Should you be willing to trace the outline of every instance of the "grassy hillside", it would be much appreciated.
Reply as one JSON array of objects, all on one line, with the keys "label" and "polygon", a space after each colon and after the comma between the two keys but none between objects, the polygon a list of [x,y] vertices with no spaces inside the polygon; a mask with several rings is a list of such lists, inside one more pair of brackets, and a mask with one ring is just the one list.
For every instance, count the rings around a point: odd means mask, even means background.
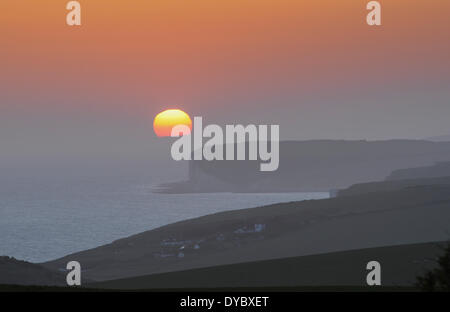
[{"label": "grassy hillside", "polygon": [[382,284],[391,286],[413,286],[416,276],[435,265],[434,260],[441,251],[438,244],[434,243],[419,244],[385,247],[341,252],[310,256],[288,258],[265,261],[252,262],[167,273],[104,282],[88,285],[92,287],[119,289],[156,289],[161,288],[168,289],[179,288],[183,289],[226,288],[252,288],[263,287],[275,289],[280,288],[322,287],[330,289],[347,286],[366,286],[366,264],[370,261],[375,260],[380,262],[382,269]]},{"label": "grassy hillside", "polygon": [[[443,242],[428,243],[374,248],[331,253],[311,256],[296,257],[209,267],[205,268],[135,277],[131,278],[86,284],[81,287],[33,286],[15,285],[0,285],[0,291],[64,292],[97,291],[190,291],[299,291],[415,291],[414,284],[416,276],[435,266],[434,260],[442,251]],[[367,272],[366,263],[373,260],[380,261],[382,268],[382,287],[367,287],[365,280]]]},{"label": "grassy hillside", "polygon": [[65,275],[45,268],[40,265],[27,262],[8,257],[0,257],[0,284],[32,285],[65,285]]}]

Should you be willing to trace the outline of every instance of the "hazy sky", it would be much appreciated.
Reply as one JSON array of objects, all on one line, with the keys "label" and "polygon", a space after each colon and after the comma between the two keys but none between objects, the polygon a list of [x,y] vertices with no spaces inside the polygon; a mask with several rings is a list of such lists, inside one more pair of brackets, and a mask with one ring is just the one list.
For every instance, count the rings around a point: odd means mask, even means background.
[{"label": "hazy sky", "polygon": [[86,162],[136,162],[152,160],[152,164],[169,162],[167,142],[156,139],[152,129],[152,118],[161,110],[175,107],[183,109],[192,116],[203,116],[206,123],[263,123],[280,124],[282,139],[362,139],[421,138],[450,133],[450,39],[450,0],[406,0],[382,1],[382,27],[369,27],[365,21],[367,0],[130,0],[82,0],[82,27],[66,26],[66,0],[0,0],[0,168],[47,163]]}]

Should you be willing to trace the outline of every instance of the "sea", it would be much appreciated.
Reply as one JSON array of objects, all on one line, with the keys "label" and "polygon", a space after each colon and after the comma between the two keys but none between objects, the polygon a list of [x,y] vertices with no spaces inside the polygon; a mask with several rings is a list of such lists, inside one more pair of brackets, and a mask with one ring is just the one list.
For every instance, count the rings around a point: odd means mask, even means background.
[{"label": "sea", "polygon": [[38,178],[0,179],[0,256],[11,256],[17,259],[40,263],[51,260],[76,252],[96,247],[135,234],[153,229],[175,222],[224,211],[256,207],[276,203],[328,198],[330,194],[326,192],[308,193],[260,193],[256,194],[226,193],[180,194],[158,194],[153,192],[157,184],[151,178],[147,179],[130,177],[80,177],[68,179],[44,179]]}]

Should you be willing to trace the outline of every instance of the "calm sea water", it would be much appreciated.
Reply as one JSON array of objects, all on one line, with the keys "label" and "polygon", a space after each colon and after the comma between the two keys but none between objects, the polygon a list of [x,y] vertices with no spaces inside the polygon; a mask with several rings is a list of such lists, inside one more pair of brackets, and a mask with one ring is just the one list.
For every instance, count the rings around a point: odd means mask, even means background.
[{"label": "calm sea water", "polygon": [[227,193],[170,195],[152,193],[153,182],[130,178],[80,178],[67,181],[43,181],[36,179],[1,181],[0,190],[0,255],[6,255],[33,262],[42,262],[60,257],[70,253],[95,247],[134,234],[182,220],[223,211],[247,208],[281,202],[327,198],[329,193],[283,193],[261,194],[231,194]]}]

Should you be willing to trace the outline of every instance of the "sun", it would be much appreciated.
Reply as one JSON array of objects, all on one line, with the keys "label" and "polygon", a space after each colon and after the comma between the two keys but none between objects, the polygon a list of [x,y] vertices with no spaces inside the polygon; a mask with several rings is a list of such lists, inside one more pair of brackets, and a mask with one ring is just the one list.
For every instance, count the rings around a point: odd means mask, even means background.
[{"label": "sun", "polygon": [[183,111],[179,109],[168,109],[156,115],[154,119],[153,127],[155,132],[158,137],[171,137],[171,132],[173,127],[179,125],[184,125],[188,127],[192,130],[192,121],[188,114]]}]

